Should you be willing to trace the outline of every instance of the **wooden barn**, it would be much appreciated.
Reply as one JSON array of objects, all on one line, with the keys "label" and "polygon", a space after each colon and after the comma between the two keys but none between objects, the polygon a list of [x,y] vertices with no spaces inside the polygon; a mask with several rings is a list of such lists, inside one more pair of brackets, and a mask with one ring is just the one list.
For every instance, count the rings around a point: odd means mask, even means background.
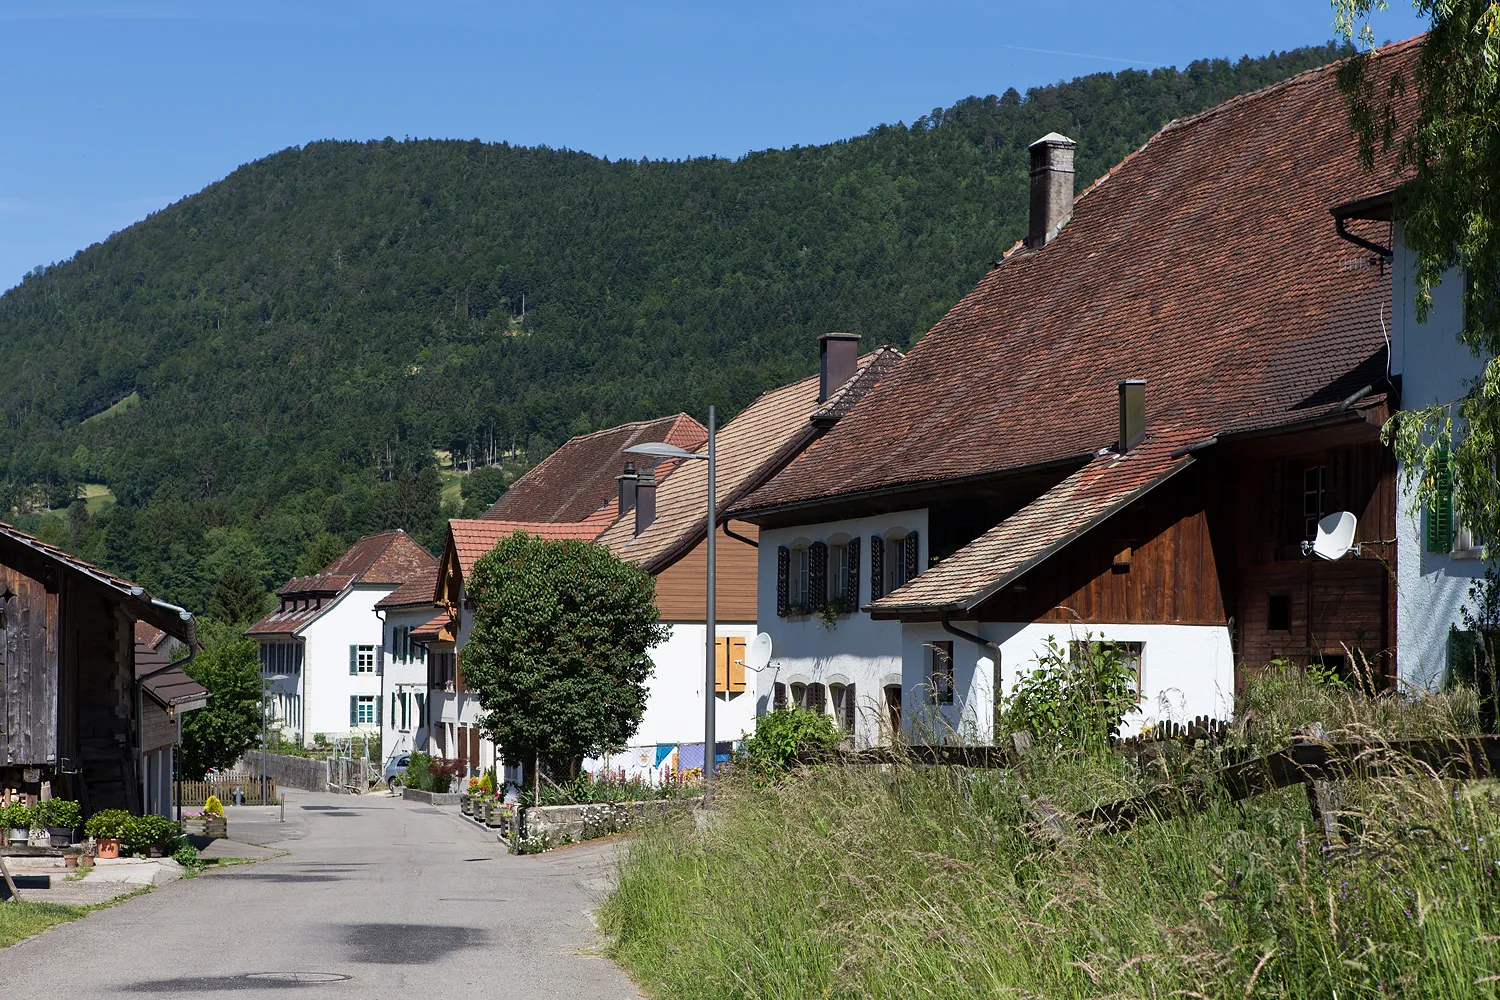
[{"label": "wooden barn", "polygon": [[194,649],[195,621],[188,611],[154,598],[140,587],[0,522],[0,790],[6,794],[49,795],[79,799],[86,813],[113,806],[139,813],[145,809],[142,774],[143,702],[150,699],[136,673],[136,623],[143,622]]}]

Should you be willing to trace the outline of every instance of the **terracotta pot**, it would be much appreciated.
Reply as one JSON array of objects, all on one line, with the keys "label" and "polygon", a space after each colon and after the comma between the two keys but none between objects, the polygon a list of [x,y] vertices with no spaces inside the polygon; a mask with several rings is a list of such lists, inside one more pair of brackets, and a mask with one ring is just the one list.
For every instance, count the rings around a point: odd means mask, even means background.
[{"label": "terracotta pot", "polygon": [[65,867],[69,869],[75,869],[78,867],[80,860],[80,856],[75,854],[64,855]]},{"label": "terracotta pot", "polygon": [[96,843],[96,856],[101,859],[118,859],[120,850],[120,841],[116,838],[97,838]]}]

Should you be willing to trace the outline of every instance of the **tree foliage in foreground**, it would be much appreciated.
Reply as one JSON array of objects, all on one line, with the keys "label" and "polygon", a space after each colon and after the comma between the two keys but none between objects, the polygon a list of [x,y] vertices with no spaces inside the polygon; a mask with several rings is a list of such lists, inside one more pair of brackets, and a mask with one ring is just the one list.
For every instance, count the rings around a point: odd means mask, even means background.
[{"label": "tree foliage in foreground", "polygon": [[530,764],[536,753],[555,762],[573,761],[627,745],[638,728],[645,709],[648,679],[654,667],[648,652],[670,634],[656,609],[653,578],[594,543],[572,540],[543,540],[517,531],[477,562],[466,589],[474,604],[473,623],[461,664],[465,682],[487,712],[484,728],[510,761]]},{"label": "tree foliage in foreground", "polygon": [[199,637],[205,648],[183,669],[210,691],[207,707],[184,714],[182,722],[183,743],[181,767],[184,777],[199,778],[209,768],[229,768],[248,750],[259,743],[262,731],[261,700],[262,685],[257,642],[243,636],[237,627],[216,622],[210,619],[199,619]]},{"label": "tree foliage in foreground", "polygon": [[[1392,419],[1385,431],[1422,503],[1430,505],[1451,481],[1458,515],[1484,538],[1500,539],[1500,471],[1494,457],[1500,453],[1500,153],[1500,3],[1495,0],[1416,0],[1415,7],[1430,20],[1430,32],[1413,71],[1388,79],[1376,73],[1368,50],[1350,62],[1341,79],[1350,101],[1351,116],[1367,165],[1380,154],[1390,154],[1407,179],[1396,195],[1406,243],[1416,254],[1417,317],[1425,322],[1432,307],[1432,289],[1445,279],[1462,281],[1463,325],[1458,339],[1486,361],[1482,373],[1458,400],[1410,400],[1416,406]],[[1338,23],[1347,38],[1372,41],[1367,16],[1385,0],[1332,0]]]}]

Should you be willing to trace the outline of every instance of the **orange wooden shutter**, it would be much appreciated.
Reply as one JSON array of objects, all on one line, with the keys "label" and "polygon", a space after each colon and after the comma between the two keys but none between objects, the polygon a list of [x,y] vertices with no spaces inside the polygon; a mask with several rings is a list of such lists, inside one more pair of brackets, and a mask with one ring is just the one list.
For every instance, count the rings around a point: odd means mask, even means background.
[{"label": "orange wooden shutter", "polygon": [[727,692],[729,688],[729,669],[728,660],[729,652],[728,637],[716,637],[715,644],[715,692]]},{"label": "orange wooden shutter", "polygon": [[729,645],[728,662],[728,691],[732,693],[741,693],[746,690],[745,667],[745,658],[746,640],[742,637],[731,637],[728,641]]}]

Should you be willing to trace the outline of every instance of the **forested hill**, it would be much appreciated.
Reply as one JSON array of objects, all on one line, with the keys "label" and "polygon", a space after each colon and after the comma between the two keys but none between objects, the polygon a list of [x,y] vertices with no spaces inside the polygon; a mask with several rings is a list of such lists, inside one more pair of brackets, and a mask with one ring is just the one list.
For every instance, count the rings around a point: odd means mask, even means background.
[{"label": "forested hill", "polygon": [[[966,99],[947,109],[833,144],[682,161],[608,161],[581,152],[457,141],[316,142],[266,157],[62,263],[33,273],[0,299],[1,504],[14,520],[200,610],[227,567],[248,567],[263,586],[357,534],[400,525],[433,545],[442,531],[434,448],[489,461],[514,446],[524,465],[577,431],[718,403],[726,417],[766,388],[814,372],[818,334],[857,330],[868,343],[909,345],[953,304],[1025,229],[1028,143],[1052,129],[1077,138],[1079,187],[1105,172],[1166,122],[1340,56],[1331,45],[1253,59],[1195,62],[1185,70],[1097,74],[1019,94]],[[119,504],[44,516],[26,510],[64,506],[83,482],[107,484]]]}]

